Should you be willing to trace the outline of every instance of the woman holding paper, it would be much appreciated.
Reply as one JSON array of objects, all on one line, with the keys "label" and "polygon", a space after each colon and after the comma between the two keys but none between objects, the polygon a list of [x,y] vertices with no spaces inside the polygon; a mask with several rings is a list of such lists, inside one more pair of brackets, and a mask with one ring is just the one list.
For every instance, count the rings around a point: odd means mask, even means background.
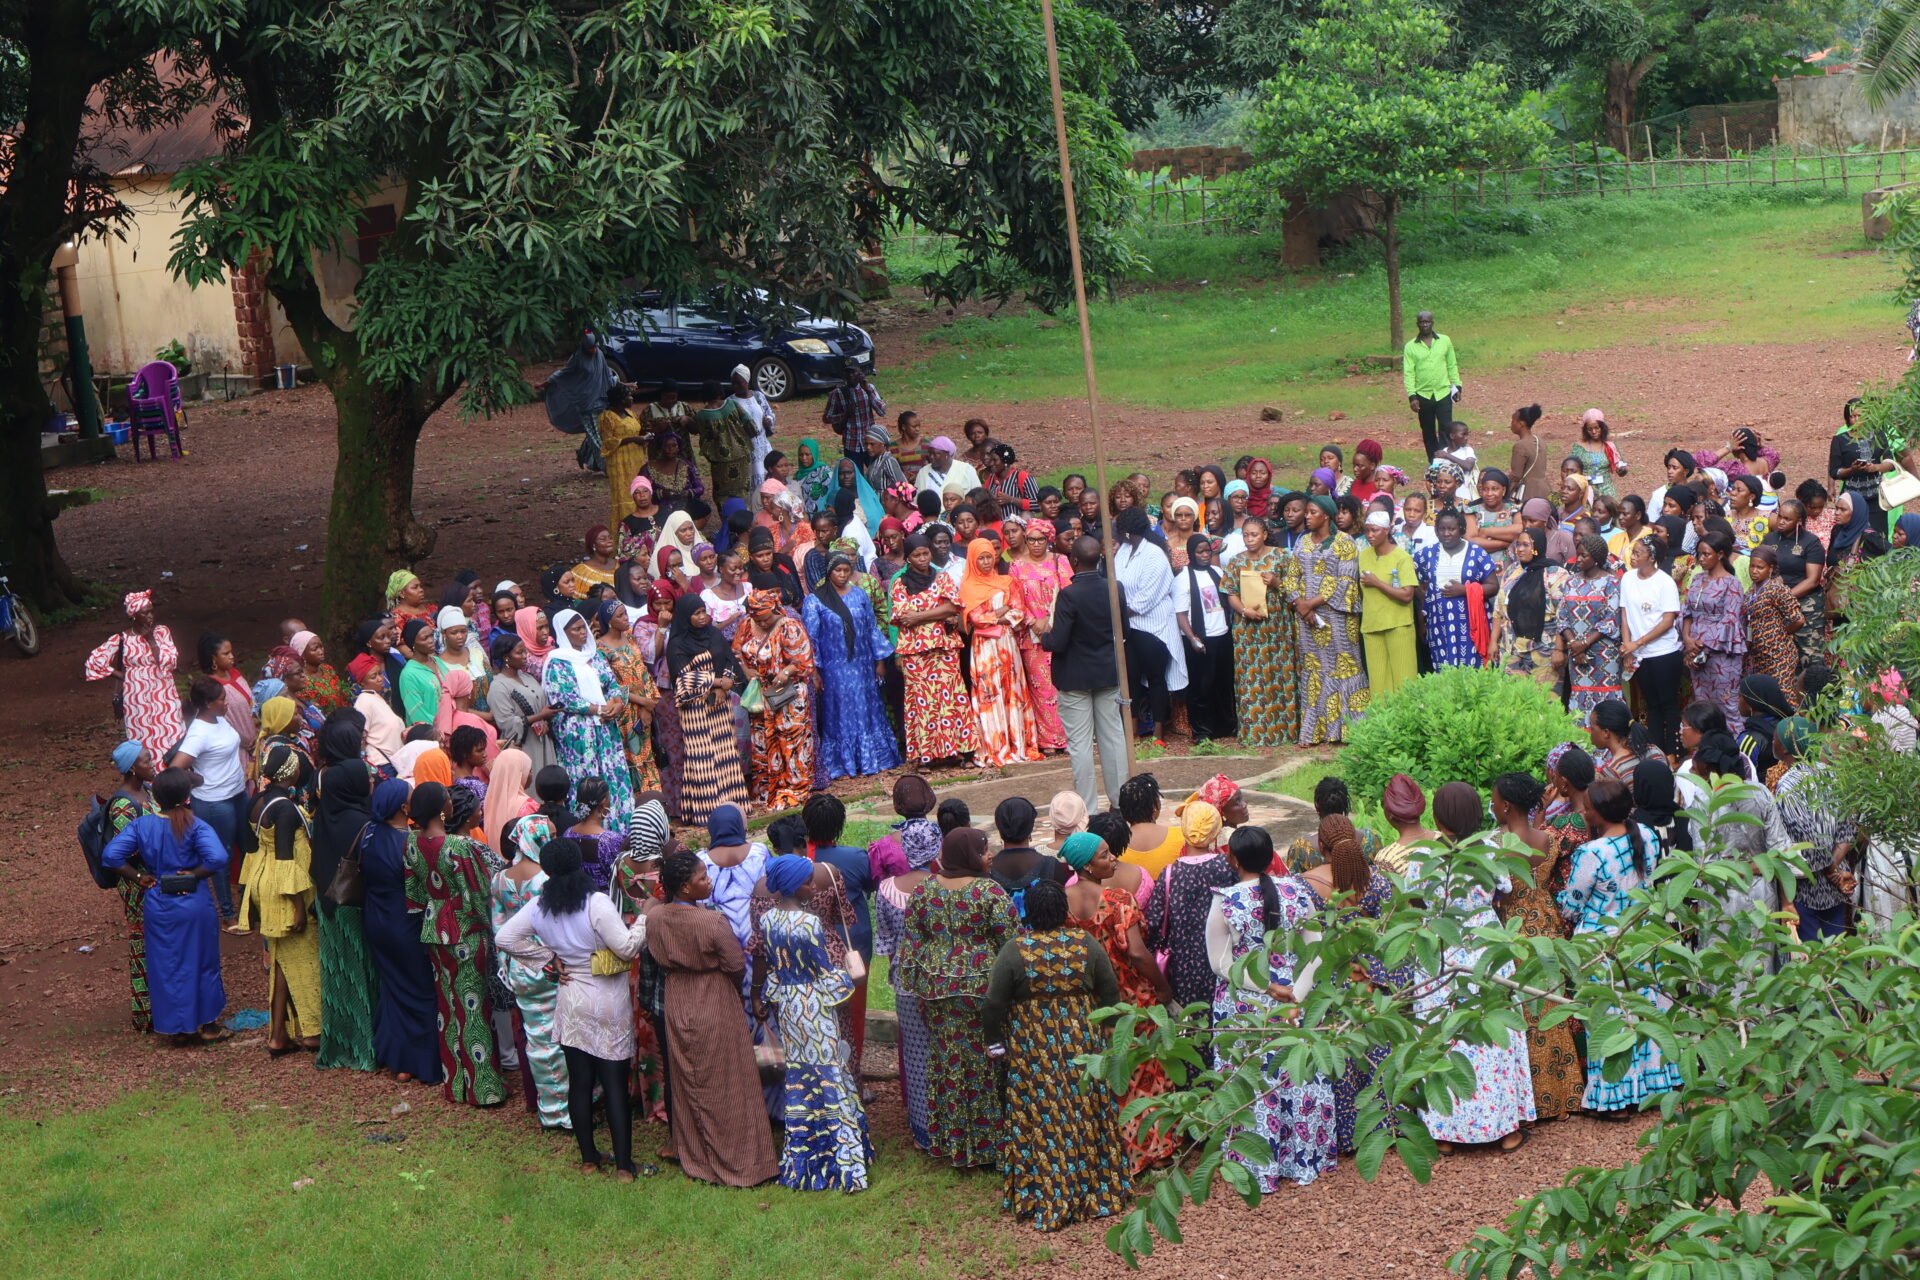
[{"label": "woman holding paper", "polygon": [[1268,748],[1291,744],[1299,731],[1299,657],[1290,617],[1280,598],[1281,575],[1289,556],[1269,543],[1269,528],[1264,517],[1251,516],[1240,525],[1246,548],[1226,560],[1220,589],[1235,618],[1235,695],[1242,746]]},{"label": "woman holding paper", "polygon": [[1333,527],[1335,502],[1324,494],[1310,497],[1306,515],[1306,534],[1298,543],[1281,579],[1285,598],[1296,614],[1300,649],[1306,658],[1306,678],[1301,690],[1299,745],[1343,741],[1345,722],[1364,713],[1368,700],[1368,681],[1361,667],[1360,614],[1361,605],[1357,547],[1351,537]]}]

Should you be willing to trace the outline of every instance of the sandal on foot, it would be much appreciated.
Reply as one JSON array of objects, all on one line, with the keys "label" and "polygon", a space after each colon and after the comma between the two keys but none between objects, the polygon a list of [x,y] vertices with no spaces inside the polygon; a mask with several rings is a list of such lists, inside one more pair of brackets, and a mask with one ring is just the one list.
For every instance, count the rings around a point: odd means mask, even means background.
[{"label": "sandal on foot", "polygon": [[[1520,1129],[1500,1140],[1496,1145],[1497,1151],[1501,1154],[1511,1154],[1524,1148],[1531,1141],[1531,1132],[1526,1129]],[[1512,1146],[1506,1145],[1509,1138],[1514,1139]]]}]

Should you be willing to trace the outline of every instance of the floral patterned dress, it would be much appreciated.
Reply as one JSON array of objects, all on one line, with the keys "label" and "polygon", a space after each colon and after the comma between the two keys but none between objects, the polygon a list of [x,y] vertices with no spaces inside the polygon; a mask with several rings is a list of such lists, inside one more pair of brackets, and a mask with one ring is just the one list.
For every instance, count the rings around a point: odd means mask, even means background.
[{"label": "floral patterned dress", "polygon": [[1792,633],[1786,629],[1787,618],[1801,615],[1799,604],[1781,579],[1776,575],[1745,593],[1743,608],[1746,627],[1746,669],[1749,674],[1772,676],[1797,704],[1797,682],[1794,677],[1798,669],[1799,651]]},{"label": "floral patterned dress", "polygon": [[[1101,906],[1092,918],[1070,918],[1070,923],[1086,931],[1103,947],[1114,972],[1122,1000],[1144,1010],[1159,1003],[1151,985],[1135,970],[1128,954],[1128,933],[1138,925],[1145,934],[1145,917],[1134,894],[1120,888],[1108,887],[1101,890]],[[1140,1116],[1122,1126],[1134,1174],[1171,1159],[1181,1144],[1178,1133],[1161,1133],[1153,1126],[1151,1116]],[[1161,1063],[1150,1060],[1137,1068],[1120,1103],[1121,1109],[1137,1098],[1156,1096],[1169,1092],[1173,1087]]]},{"label": "floral patterned dress", "polygon": [[[1476,1089],[1468,1098],[1455,1097],[1450,1116],[1422,1108],[1422,1118],[1435,1141],[1471,1144],[1495,1142],[1537,1118],[1527,1041],[1523,1032],[1509,1031],[1506,1045],[1483,1045],[1455,1039],[1449,1048],[1467,1058],[1475,1074]],[[1423,886],[1425,897],[1434,908],[1456,918],[1466,931],[1497,925],[1493,890],[1447,873],[1444,854],[1429,853],[1412,859],[1407,878]],[[1422,974],[1413,1013],[1441,1018],[1457,990],[1468,998],[1478,994],[1479,986],[1466,976],[1438,977]],[[1472,970],[1485,951],[1468,938],[1443,952],[1444,965]],[[1510,880],[1503,876],[1497,884],[1502,893],[1511,889]],[[1498,970],[1498,976],[1511,977],[1511,963]]]},{"label": "floral patterned dress", "polygon": [[[899,1052],[902,1101],[915,1145],[924,1151],[928,1144],[927,1070],[930,1044],[918,997],[901,987],[898,965],[889,967],[889,981],[893,989],[899,1032]],[[871,899],[875,955],[898,957],[904,937],[906,910],[919,886],[905,887],[900,876],[892,876],[879,883]],[[895,825],[896,834],[911,871],[925,870],[939,857],[942,836],[936,823],[927,818],[907,819]]]},{"label": "floral patterned dress", "polygon": [[[1567,1020],[1544,1032],[1538,1026],[1545,1002],[1534,1001],[1525,1006],[1529,1062],[1538,1120],[1557,1119],[1578,1110],[1585,1083],[1583,1062],[1576,1050],[1577,1021]],[[1523,937],[1565,938],[1568,931],[1555,905],[1550,884],[1559,862],[1555,857],[1542,858],[1530,882],[1517,882],[1497,900],[1497,913],[1504,924],[1519,918]]]},{"label": "floral patterned dress", "polygon": [[1207,951],[1206,922],[1216,891],[1230,886],[1239,878],[1224,853],[1200,857],[1184,856],[1169,864],[1154,881],[1144,910],[1148,944],[1161,959],[1176,1005],[1182,1007],[1213,1000],[1216,982]]},{"label": "floral patterned dress", "polygon": [[475,843],[463,836],[425,838],[415,832],[407,839],[405,892],[409,911],[421,913],[421,938],[431,962],[436,986],[440,1056],[448,1100],[490,1107],[505,1100],[508,1091],[500,1072],[492,1026],[487,982],[491,945],[490,898]]},{"label": "floral patterned dress", "polygon": [[796,1190],[862,1191],[868,1185],[867,1166],[873,1153],[850,1047],[835,1011],[852,996],[855,984],[845,969],[829,961],[822,920],[807,910],[772,908],[762,917],[766,998],[774,1010],[785,1061],[784,1098],[784,1139],[778,1183]]},{"label": "floral patterned dress", "polygon": [[932,1101],[927,1118],[927,1154],[961,1168],[998,1165],[1004,1140],[1003,1111],[993,1061],[987,1057],[982,1008],[991,970],[1001,948],[1020,931],[1010,896],[984,875],[955,890],[931,877],[916,890],[907,906],[895,965],[897,985],[917,997],[928,1034],[927,1091]]},{"label": "floral patterned dress", "polygon": [[1545,596],[1545,619],[1539,636],[1533,640],[1518,635],[1509,607],[1509,592],[1525,571],[1524,566],[1513,562],[1501,573],[1495,605],[1495,616],[1499,629],[1498,661],[1505,671],[1548,686],[1556,685],[1559,673],[1553,666],[1551,659],[1556,646],[1555,607],[1567,578],[1567,570],[1551,565],[1542,570]]},{"label": "floral patterned dress", "polygon": [[658,699],[659,690],[641,650],[630,635],[627,641],[614,645],[602,645],[599,651],[627,700],[622,714],[616,722],[628,764],[632,772],[636,791],[659,790],[660,776],[655,762],[651,737],[650,713],[633,702],[636,697]]},{"label": "floral patterned dress", "polygon": [[1727,718],[1729,732],[1738,737],[1744,722],[1738,711],[1738,688],[1745,669],[1747,643],[1744,610],[1745,597],[1738,578],[1730,572],[1716,578],[1704,572],[1695,573],[1684,597],[1681,618],[1705,649],[1705,664],[1690,666],[1694,700],[1718,704]]},{"label": "floral patterned dress", "polygon": [[1290,609],[1306,671],[1300,698],[1299,745],[1343,741],[1345,721],[1361,716],[1369,702],[1369,686],[1361,664],[1361,597],[1357,546],[1349,535],[1336,531],[1317,545],[1311,536],[1303,537],[1286,563],[1282,578],[1282,592],[1289,605],[1317,595],[1327,601],[1308,619]]},{"label": "floral patterned dress", "polygon": [[[1295,633],[1293,612],[1287,608],[1280,591],[1264,587],[1268,615],[1262,619],[1234,616],[1235,691],[1241,743],[1245,747],[1272,748],[1293,744],[1300,731],[1300,651]],[[1240,552],[1227,560],[1219,587],[1224,594],[1246,599],[1242,573],[1273,573],[1284,581],[1290,555],[1270,545],[1258,553]]]},{"label": "floral patterned dress", "polygon": [[1605,569],[1592,579],[1570,572],[1558,598],[1549,625],[1573,641],[1595,636],[1594,642],[1582,657],[1569,653],[1567,667],[1570,683],[1568,708],[1576,712],[1589,712],[1601,702],[1621,697],[1622,685],[1617,577]]},{"label": "floral patterned dress", "polygon": [[[589,776],[599,776],[607,783],[609,806],[606,823],[623,828],[633,812],[633,776],[616,722],[600,718],[580,691],[579,676],[572,662],[549,658],[543,669],[543,686],[550,704],[561,712],[550,723],[560,765],[576,780]],[[611,700],[621,687],[603,653],[596,651],[587,657],[600,684],[602,700]]]},{"label": "floral patterned dress", "polygon": [[[1332,1083],[1319,1074],[1306,1084],[1293,1084],[1281,1066],[1282,1054],[1264,1053],[1256,1065],[1248,1061],[1254,1050],[1244,1047],[1245,1038],[1223,1037],[1214,1042],[1216,1069],[1229,1073],[1254,1065],[1263,1083],[1251,1106],[1251,1122],[1231,1130],[1228,1140],[1244,1132],[1269,1146],[1271,1159],[1258,1165],[1231,1149],[1228,1158],[1249,1168],[1262,1192],[1273,1192],[1284,1179],[1305,1186],[1335,1167],[1337,1143]],[[1259,881],[1240,881],[1214,894],[1227,929],[1234,963],[1262,947],[1269,929],[1297,929],[1316,913],[1314,894],[1295,876],[1275,880],[1281,919],[1265,922]],[[1281,1007],[1263,987],[1237,986],[1218,970],[1212,1009],[1216,1025],[1264,1026]],[[1270,981],[1289,986],[1294,978],[1295,956],[1285,953],[1270,956]]]},{"label": "floral patterned dress", "polygon": [[[499,979],[516,1003],[524,1039],[524,1062],[533,1082],[538,1120],[544,1129],[572,1130],[567,1101],[569,1079],[563,1050],[557,1039],[555,1022],[558,982],[542,970],[502,952],[497,957]],[[537,897],[548,876],[541,872],[518,884],[501,871],[491,879],[490,920],[495,934],[523,907]]]},{"label": "floral patterned dress", "polygon": [[792,697],[777,709],[770,703],[763,712],[750,716],[752,750],[750,791],[769,811],[803,805],[813,787],[815,746],[812,679],[814,672],[812,647],[804,627],[792,617],[781,616],[764,636],[752,624],[743,624],[736,633],[731,647],[747,676],[761,680],[763,694],[776,679],[791,681]]},{"label": "floral patterned dress", "polygon": [[1017,642],[1010,627],[994,622],[991,604],[981,604],[967,616],[971,647],[971,701],[978,732],[978,762],[993,766],[1040,761],[1039,729]]},{"label": "floral patterned dress", "polygon": [[[144,1033],[152,1029],[151,1004],[147,976],[143,901],[145,892],[134,880],[122,878],[116,886],[128,932],[128,973],[131,997],[131,1023],[135,1032]],[[116,794],[108,800],[106,811],[108,838],[118,834],[139,817],[160,813],[156,803],[146,794],[137,800],[124,794]]]},{"label": "floral patterned dress", "polygon": [[[1344,1074],[1333,1082],[1336,1143],[1340,1152],[1346,1154],[1355,1151],[1359,1096],[1371,1082],[1377,1068],[1390,1052],[1390,1046],[1380,1045],[1370,1050],[1360,1059],[1348,1059]],[[1340,915],[1341,922],[1361,916],[1377,920],[1393,900],[1394,886],[1380,870],[1372,870],[1368,884],[1351,907]],[[1417,966],[1410,961],[1390,969],[1370,954],[1361,960],[1369,981],[1380,987],[1397,990],[1412,987],[1418,976]],[[1313,895],[1315,912],[1324,910],[1327,904],[1320,898],[1311,881],[1301,876],[1300,883]]]},{"label": "floral patterned dress", "polygon": [[[1018,637],[1019,652],[1025,671],[1038,727],[1038,746],[1044,750],[1058,750],[1066,748],[1066,736],[1058,714],[1058,692],[1051,680],[1051,654],[1044,649],[1030,625],[1022,625]],[[1010,563],[1008,573],[1014,582],[1014,606],[1029,619],[1050,617],[1057,593],[1072,580],[1072,572],[1064,556],[1053,555],[1040,562],[1021,556]]]},{"label": "floral patterned dress", "polygon": [[[1555,896],[1563,918],[1571,921],[1573,935],[1617,932],[1616,918],[1630,906],[1629,894],[1646,883],[1634,861],[1630,840],[1625,835],[1588,840],[1575,850],[1565,885]],[[1621,1080],[1610,1082],[1603,1078],[1604,1060],[1588,1055],[1584,1106],[1589,1110],[1613,1111],[1638,1108],[1647,1098],[1683,1085],[1678,1065],[1665,1063],[1660,1049],[1649,1039],[1638,1039],[1632,1047],[1630,1065]],[[1639,992],[1665,1009],[1671,1007],[1671,999],[1650,985]],[[1659,847],[1653,834],[1642,826],[1640,836],[1649,852]]]},{"label": "floral patterned dress", "polygon": [[[959,652],[963,644],[956,618],[898,628],[896,652],[903,678],[906,747],[909,760],[923,763],[974,752],[976,744],[975,717],[960,667]],[[891,615],[928,610],[943,604],[959,607],[958,589],[951,575],[936,571],[926,591],[908,593],[904,574],[890,586]]]}]

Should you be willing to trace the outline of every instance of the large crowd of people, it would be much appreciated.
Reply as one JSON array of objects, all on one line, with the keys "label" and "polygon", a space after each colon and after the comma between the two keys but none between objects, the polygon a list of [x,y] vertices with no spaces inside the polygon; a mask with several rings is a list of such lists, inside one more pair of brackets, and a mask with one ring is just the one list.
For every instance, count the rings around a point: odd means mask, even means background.
[{"label": "large crowd of people", "polygon": [[[1551,481],[1537,405],[1513,413],[1513,469],[1480,459],[1450,414],[1451,348],[1409,364],[1409,397],[1432,453],[1403,469],[1377,441],[1325,446],[1294,489],[1257,456],[1091,486],[1081,474],[1043,485],[983,420],[964,423],[958,442],[887,406],[864,376],[835,391],[822,418],[836,445],[773,449],[773,410],[737,379],[689,410],[672,387],[638,410],[613,386],[591,435],[615,508],[535,584],[458,573],[438,592],[402,568],[340,659],[302,620],[287,619],[257,675],[244,675],[227,636],[201,635],[183,698],[180,647],[143,590],[125,598],[126,625],[87,658],[88,678],[118,677],[124,728],[100,861],[122,875],[134,1027],[192,1045],[225,1038],[219,929],[258,937],[272,975],[267,1052],[442,1087],[449,1101],[493,1107],[516,1092],[541,1127],[574,1134],[583,1169],[651,1170],[631,1148],[634,1113],[670,1126],[664,1158],[709,1183],[858,1191],[873,1161],[861,1075],[868,967],[885,955],[899,1020],[901,1097],[914,1144],[932,1160],[1003,1170],[1009,1209],[1042,1230],[1126,1209],[1135,1179],[1180,1151],[1146,1116],[1121,1125],[1125,1103],[1175,1086],[1151,1063],[1115,1098],[1072,1065],[1105,1034],[1088,1015],[1105,1004],[1205,1006],[1225,1020],[1295,1002],[1315,976],[1278,954],[1264,983],[1235,982],[1234,965],[1277,927],[1382,913],[1401,884],[1469,922],[1518,919],[1532,933],[1604,932],[1666,849],[1693,847],[1686,810],[1720,777],[1750,780],[1753,840],[1813,845],[1794,906],[1805,939],[1849,928],[1865,854],[1852,827],[1811,801],[1810,720],[1851,565],[1920,539],[1920,515],[1887,523],[1871,492],[1885,455],[1843,428],[1826,478],[1789,487],[1769,446],[1742,428],[1720,450],[1671,451],[1651,496],[1614,495],[1632,471],[1593,409]],[[1344,785],[1323,783],[1315,837],[1279,852],[1224,774],[1170,806],[1150,773],[1124,778],[1123,704],[1140,736],[1232,739],[1254,751],[1333,742],[1380,697],[1426,671],[1481,665],[1554,688],[1590,727],[1527,773],[1433,792],[1402,774],[1378,797],[1398,839],[1357,829]],[[1536,1122],[1575,1111],[1625,1118],[1678,1079],[1650,1042],[1616,1082],[1580,1057],[1565,1024],[1493,1046],[1463,1045],[1477,1089],[1425,1122],[1443,1144],[1518,1147]],[[1271,1059],[1246,1124],[1269,1158],[1243,1161],[1263,1188],[1312,1180],[1355,1146],[1356,1099],[1386,1047],[1338,1076],[1291,1082]],[[1069,753],[1075,785],[1049,801],[1044,849],[1035,804],[1014,796],[992,813],[993,839],[924,776],[932,764],[1006,765]],[[1505,832],[1535,851],[1533,880],[1487,891],[1450,875],[1449,851]],[[852,846],[832,780],[890,773],[896,822],[884,839]],[[1419,988],[1422,1013],[1451,999],[1446,982],[1370,961],[1370,982]],[[1107,574],[1124,598],[1123,634],[1112,632]]]}]

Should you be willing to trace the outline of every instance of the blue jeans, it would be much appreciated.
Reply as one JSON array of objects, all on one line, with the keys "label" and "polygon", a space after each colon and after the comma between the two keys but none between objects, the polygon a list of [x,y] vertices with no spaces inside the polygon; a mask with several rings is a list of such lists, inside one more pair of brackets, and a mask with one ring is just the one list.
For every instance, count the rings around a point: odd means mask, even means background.
[{"label": "blue jeans", "polygon": [[194,798],[190,804],[195,816],[210,825],[222,844],[228,851],[231,862],[229,871],[210,876],[222,920],[233,920],[236,915],[231,879],[231,866],[237,866],[240,858],[240,837],[245,828],[246,812],[251,797],[244,790],[228,800],[210,801]]}]

